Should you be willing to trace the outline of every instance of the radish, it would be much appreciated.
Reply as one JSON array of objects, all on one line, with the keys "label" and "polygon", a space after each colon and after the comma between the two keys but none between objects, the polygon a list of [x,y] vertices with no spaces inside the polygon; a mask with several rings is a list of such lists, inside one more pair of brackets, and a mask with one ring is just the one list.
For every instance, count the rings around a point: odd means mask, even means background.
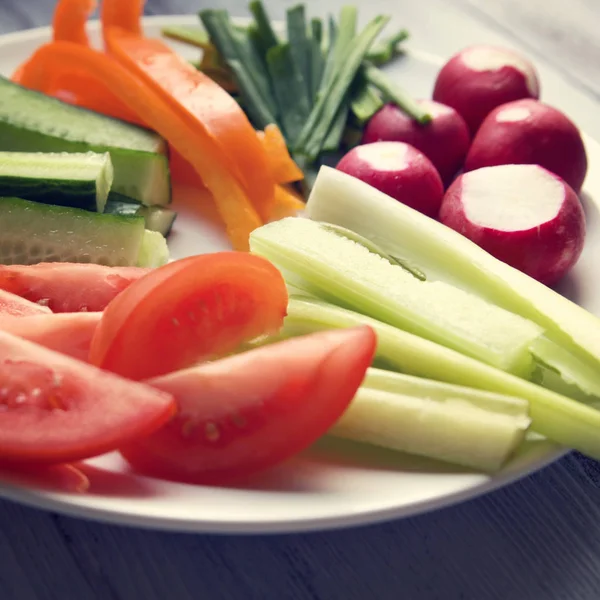
[{"label": "radish", "polygon": [[539,79],[535,68],[531,62],[513,51],[505,48],[481,45],[466,48],[457,53],[441,68],[436,80],[432,99],[455,108],[465,120],[473,134],[491,110],[504,103],[523,98],[538,98],[540,92]]},{"label": "radish", "polygon": [[362,143],[370,143],[378,141],[396,141],[408,143],[426,155],[437,169],[444,183],[448,185],[462,166],[471,141],[469,130],[463,118],[451,107],[429,100],[420,100],[416,102],[424,108],[433,117],[429,124],[421,125],[393,104],[387,104],[376,113],[367,124],[363,136]]},{"label": "radish", "polygon": [[479,169],[459,176],[446,192],[440,211],[441,222],[470,239],[495,257],[547,285],[552,285],[564,276],[576,263],[582,251],[585,237],[585,216],[581,205],[574,191],[560,177],[537,165],[503,165]]},{"label": "radish", "polygon": [[436,217],[444,194],[444,188],[440,176],[432,163],[424,154],[408,144],[401,142],[381,141],[357,146],[351,150],[339,161],[336,168],[370,185],[400,202],[430,217]]},{"label": "radish", "polygon": [[492,111],[484,121],[474,139],[466,159],[465,170],[469,171],[483,167],[504,164],[537,164],[562,177],[576,193],[580,192],[587,170],[587,159],[585,147],[579,130],[561,111],[530,98],[505,104]]}]

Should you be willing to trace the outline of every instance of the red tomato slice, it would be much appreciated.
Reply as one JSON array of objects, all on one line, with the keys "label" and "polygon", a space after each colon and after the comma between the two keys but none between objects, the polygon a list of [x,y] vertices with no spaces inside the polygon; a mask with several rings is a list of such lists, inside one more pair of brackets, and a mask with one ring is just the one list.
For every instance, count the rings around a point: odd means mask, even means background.
[{"label": "red tomato slice", "polygon": [[136,469],[151,476],[193,483],[223,483],[274,465],[300,452],[326,433],[344,412],[357,391],[374,356],[376,341],[375,333],[368,326],[354,329],[327,331],[285,341],[151,380],[150,384],[175,395],[178,409],[177,416],[155,433],[121,449],[123,456]]},{"label": "red tomato slice", "polygon": [[56,314],[50,313],[23,317],[5,316],[0,315],[0,330],[33,342],[50,349],[83,361],[87,363],[92,339],[102,314],[101,312]]},{"label": "red tomato slice", "polygon": [[74,461],[98,455],[126,444],[159,428],[172,416],[175,408],[173,396],[146,385],[132,382],[6,333],[0,331],[0,462],[59,463]]},{"label": "red tomato slice", "polygon": [[93,338],[90,353],[90,363],[135,380],[145,379],[187,367],[204,359],[224,354],[234,350],[244,341],[278,330],[282,326],[287,307],[287,290],[282,276],[274,266],[263,258],[242,252],[223,252],[196,256],[176,261],[155,269],[123,291],[105,310]]},{"label": "red tomato slice", "polygon": [[22,317],[32,315],[47,314],[51,314],[51,310],[47,307],[25,299],[15,294],[0,289],[0,315],[9,315],[17,317]]},{"label": "red tomato slice", "polygon": [[20,465],[3,465],[0,475],[3,480],[7,479],[12,483],[23,486],[40,488],[48,490],[66,493],[86,493],[90,487],[90,480],[87,475],[75,466],[70,464],[40,465],[18,464]]},{"label": "red tomato slice", "polygon": [[0,288],[39,304],[46,305],[54,312],[102,311],[112,299],[133,282],[147,273],[148,269],[133,267],[110,267],[93,264],[65,263],[41,263],[33,265],[12,265],[0,266]]}]

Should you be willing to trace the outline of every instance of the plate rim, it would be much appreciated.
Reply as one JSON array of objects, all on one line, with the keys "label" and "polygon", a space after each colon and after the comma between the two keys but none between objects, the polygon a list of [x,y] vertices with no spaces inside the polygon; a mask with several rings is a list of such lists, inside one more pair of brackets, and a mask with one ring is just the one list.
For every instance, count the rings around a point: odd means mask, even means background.
[{"label": "plate rim", "polygon": [[[505,472],[463,489],[433,498],[415,501],[405,505],[361,510],[357,513],[294,519],[286,518],[256,521],[246,519],[210,520],[155,516],[144,514],[135,515],[128,512],[79,504],[72,500],[78,495],[57,493],[4,481],[0,481],[0,498],[34,508],[103,523],[161,531],[232,535],[311,533],[367,526],[414,517],[474,500],[511,485],[533,474],[543,470],[571,452],[561,448],[551,447],[525,468]],[[0,48],[7,45],[39,41],[51,37],[52,26],[42,26],[0,34]],[[175,15],[148,15],[143,17],[143,26],[163,26],[171,24],[198,24],[196,15],[179,14]],[[441,63],[444,58],[407,45],[408,53],[422,60]],[[101,24],[97,18],[87,23],[88,32],[99,33]],[[582,132],[586,142],[596,143],[586,133]],[[235,17],[236,21],[243,23],[250,20],[246,17]]]}]

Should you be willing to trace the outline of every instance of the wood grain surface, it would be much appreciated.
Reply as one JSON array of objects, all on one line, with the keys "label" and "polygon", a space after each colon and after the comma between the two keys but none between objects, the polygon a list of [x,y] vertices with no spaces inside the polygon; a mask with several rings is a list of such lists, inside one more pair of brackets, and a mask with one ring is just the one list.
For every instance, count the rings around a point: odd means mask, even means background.
[{"label": "wood grain surface", "polygon": [[[347,600],[599,600],[600,592],[600,471],[598,464],[573,453],[545,470],[488,496],[419,517],[381,525],[334,532],[301,535],[236,537],[168,534],[100,524],[60,516],[0,501],[0,600]],[[530,53],[540,64],[554,102],[560,105],[565,82],[577,89],[566,102],[592,136],[600,139],[600,35],[600,2],[596,0],[399,0],[374,0],[360,4],[362,16],[393,10],[397,23],[406,23],[421,46],[445,55],[470,42],[483,41],[512,44]],[[52,0],[12,1],[0,3],[0,33],[49,24],[53,7]],[[195,0],[148,0],[147,14],[190,14],[203,6]],[[270,0],[267,4],[274,17],[280,17],[293,2]],[[245,1],[223,0],[218,4],[237,14],[245,14]],[[311,10],[337,10],[342,2],[330,0],[309,3]]]}]

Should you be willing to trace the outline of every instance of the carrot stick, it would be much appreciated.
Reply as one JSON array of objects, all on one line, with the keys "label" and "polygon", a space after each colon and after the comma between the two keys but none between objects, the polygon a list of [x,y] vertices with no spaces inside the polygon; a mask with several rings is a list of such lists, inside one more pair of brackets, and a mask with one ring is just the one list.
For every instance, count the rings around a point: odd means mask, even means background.
[{"label": "carrot stick", "polygon": [[249,233],[263,224],[241,185],[231,174],[228,157],[200,123],[178,108],[176,104],[167,100],[151,86],[147,85],[107,55],[79,45],[67,42],[55,42],[41,47],[35,52],[24,68],[23,77],[26,86],[39,89],[58,65],[68,64],[75,73],[83,71],[101,81],[127,106],[154,130],[164,137],[195,169],[214,199],[234,249],[249,250]]},{"label": "carrot stick", "polygon": [[54,12],[52,25],[54,41],[68,41],[84,45],[89,47],[89,40],[86,30],[86,24],[89,17],[94,11],[96,7],[96,0],[59,0],[57,4]]},{"label": "carrot stick", "polygon": [[260,140],[267,154],[272,174],[277,183],[287,183],[301,180],[305,177],[302,171],[293,160],[289,154],[285,139],[279,128],[276,124],[270,124],[265,127],[264,132],[257,132]]}]

